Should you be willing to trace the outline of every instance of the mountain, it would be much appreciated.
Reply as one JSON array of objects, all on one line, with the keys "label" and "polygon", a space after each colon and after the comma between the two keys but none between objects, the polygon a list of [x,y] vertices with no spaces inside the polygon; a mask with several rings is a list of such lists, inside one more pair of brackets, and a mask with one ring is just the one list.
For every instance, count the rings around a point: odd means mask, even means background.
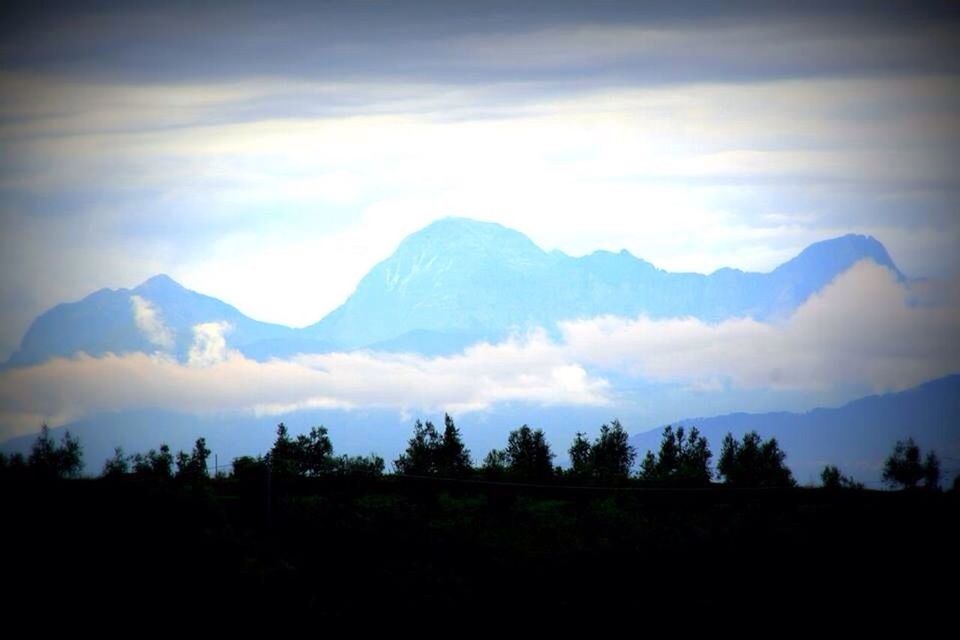
[{"label": "mountain", "polygon": [[235,348],[256,347],[261,342],[289,340],[297,337],[296,330],[283,326],[259,322],[249,318],[233,307],[217,299],[186,289],[166,275],[156,275],[133,289],[102,289],[76,302],[60,304],[39,316],[30,326],[18,349],[10,358],[11,365],[36,363],[57,356],[69,356],[79,351],[96,356],[106,353],[145,352],[164,351],[185,359],[193,342],[193,327],[202,322],[229,322],[228,341]]},{"label": "mountain", "polygon": [[479,339],[500,339],[512,330],[538,326],[553,328],[559,320],[608,314],[632,317],[642,313],[654,317],[690,316],[711,322],[745,314],[761,320],[788,314],[858,260],[869,259],[903,277],[881,243],[869,236],[849,235],[815,244],[770,273],[752,273],[723,268],[711,274],[669,273],[624,251],[617,253],[602,251],[575,258],[558,251],[546,253],[521,233],[496,224],[449,217],[434,223],[405,239],[393,255],[373,268],[343,305],[305,331],[318,338],[352,348],[398,341],[402,348],[421,351],[415,332],[422,332],[426,349],[444,341],[459,348]]},{"label": "mountain", "polygon": [[364,348],[435,355],[453,353],[476,341],[501,339],[513,331],[540,325],[552,332],[560,320],[603,315],[667,317],[690,316],[709,321],[748,315],[761,320],[784,316],[856,262],[867,258],[903,277],[881,243],[869,236],[849,235],[811,245],[798,256],[769,273],[752,273],[723,268],[709,275],[666,272],[627,252],[598,251],[578,258],[557,251],[545,252],[523,234],[497,224],[449,217],[434,223],[404,239],[392,256],[372,268],[345,303],[310,328],[296,329],[255,321],[224,302],[184,288],[165,275],[155,276],[134,289],[102,289],[79,301],[56,306],[34,320],[8,365],[25,365],[82,351],[91,354],[164,351],[186,360],[193,338],[193,327],[198,323],[225,322],[230,327],[224,336],[228,346],[260,361],[299,353]]},{"label": "mountain", "polygon": [[[786,461],[799,483],[819,482],[819,474],[825,464],[837,464],[843,472],[876,487],[880,482],[883,462],[891,452],[896,440],[913,437],[924,453],[932,447],[940,458],[945,478],[949,480],[960,471],[960,375],[951,375],[902,392],[865,397],[836,408],[820,408],[804,413],[781,412],[753,414],[739,413],[711,417],[678,420],[674,426],[696,427],[706,436],[716,457],[723,437],[728,432],[739,438],[746,432],[756,431],[765,438],[775,437],[788,456]],[[658,451],[663,428],[632,436],[631,442],[642,456],[647,450]]]}]

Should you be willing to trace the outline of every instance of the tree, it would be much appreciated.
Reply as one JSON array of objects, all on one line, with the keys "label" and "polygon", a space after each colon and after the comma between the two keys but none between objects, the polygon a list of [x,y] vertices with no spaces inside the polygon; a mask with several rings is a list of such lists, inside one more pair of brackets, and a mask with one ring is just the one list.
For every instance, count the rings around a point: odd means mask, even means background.
[{"label": "tree", "polygon": [[470,453],[463,443],[458,429],[449,415],[445,413],[445,428],[436,452],[436,464],[437,470],[440,475],[453,477],[468,474],[471,469]]},{"label": "tree", "polygon": [[369,456],[353,456],[343,455],[333,460],[332,469],[335,473],[352,476],[369,476],[378,477],[382,475],[385,467],[383,457],[372,454]]},{"label": "tree", "polygon": [[829,490],[848,489],[863,489],[864,485],[855,481],[850,477],[842,475],[838,467],[831,465],[826,465],[821,474],[822,487]]},{"label": "tree", "polygon": [[600,434],[591,448],[590,465],[594,476],[601,481],[607,481],[624,479],[628,477],[636,456],[635,450],[629,443],[629,437],[619,421],[614,419],[609,426],[605,424],[601,426]]},{"label": "tree", "polygon": [[27,468],[26,460],[22,453],[15,453],[8,456],[0,451],[0,475],[9,476],[15,476],[22,475]]},{"label": "tree", "polygon": [[270,451],[266,457],[272,473],[277,476],[282,477],[294,476],[297,472],[297,459],[296,446],[293,440],[289,437],[287,427],[282,422],[277,425],[276,434],[276,438]]},{"label": "tree", "polygon": [[441,439],[434,426],[430,421],[423,423],[418,419],[414,426],[414,432],[408,443],[406,451],[393,463],[397,473],[408,475],[429,475],[436,473],[436,458],[435,453],[441,443]]},{"label": "tree", "polygon": [[921,451],[911,437],[896,443],[892,454],[886,459],[883,474],[883,480],[892,487],[900,486],[906,489],[913,489],[923,480],[925,488],[932,489],[938,488],[940,474],[938,458],[933,451],[928,453],[923,463],[921,463]]},{"label": "tree", "polygon": [[934,452],[930,451],[925,458],[924,469],[924,484],[927,489],[938,489],[940,482],[940,465],[939,460]]},{"label": "tree", "polygon": [[194,448],[190,454],[180,451],[177,455],[177,478],[197,482],[208,478],[207,461],[211,452],[206,446],[205,438],[201,437],[195,441]]},{"label": "tree", "polygon": [[532,429],[525,424],[518,429],[511,431],[507,438],[507,446],[502,453],[505,460],[508,474],[518,479],[538,481],[548,480],[553,477],[553,461],[554,455],[542,429]]},{"label": "tree", "polygon": [[255,481],[260,481],[266,470],[266,462],[262,456],[253,457],[253,456],[246,455],[235,458],[232,463],[232,476],[242,482]]},{"label": "tree", "polygon": [[173,475],[172,471],[174,460],[173,456],[168,445],[162,443],[158,451],[151,449],[146,455],[138,453],[134,455],[131,459],[133,474],[138,477],[160,480],[170,479]]},{"label": "tree", "polygon": [[115,447],[114,456],[106,461],[101,475],[106,478],[119,478],[127,475],[130,471],[130,464],[129,459],[125,456],[121,447]]},{"label": "tree", "polygon": [[65,431],[60,443],[56,443],[50,435],[48,426],[44,424],[38,437],[34,443],[27,461],[27,466],[29,470],[37,475],[48,478],[70,478],[78,476],[83,469],[82,448],[78,439],[72,436],[69,431]]},{"label": "tree", "polygon": [[499,480],[506,476],[508,469],[508,462],[505,450],[493,449],[488,453],[483,462],[481,469],[482,474],[488,479],[493,480]]},{"label": "tree", "polygon": [[784,464],[786,454],[780,449],[775,437],[764,442],[756,432],[753,431],[744,435],[740,443],[729,432],[724,438],[717,468],[718,474],[724,477],[726,484],[737,486],[764,487],[788,487],[796,485],[791,472]]},{"label": "tree", "polygon": [[459,476],[471,472],[470,453],[463,443],[458,429],[449,415],[445,415],[444,433],[440,434],[430,420],[425,423],[417,420],[414,426],[414,432],[408,443],[406,451],[393,463],[397,473],[411,475],[428,475]]},{"label": "tree", "polygon": [[591,466],[591,453],[592,447],[584,432],[577,432],[574,441],[568,451],[571,464],[571,472],[573,476],[580,478],[590,477],[592,471]]},{"label": "tree", "polygon": [[332,468],[333,464],[331,456],[333,451],[332,443],[328,436],[328,431],[324,426],[312,427],[309,433],[299,435],[292,447],[293,470],[297,475],[317,476],[327,472]]},{"label": "tree", "polygon": [[655,457],[653,453],[648,451],[641,465],[640,479],[649,482],[688,485],[707,485],[713,476],[709,463],[712,456],[706,438],[701,436],[696,426],[688,432],[681,426],[675,432],[671,426],[667,426],[663,432],[659,454]]}]

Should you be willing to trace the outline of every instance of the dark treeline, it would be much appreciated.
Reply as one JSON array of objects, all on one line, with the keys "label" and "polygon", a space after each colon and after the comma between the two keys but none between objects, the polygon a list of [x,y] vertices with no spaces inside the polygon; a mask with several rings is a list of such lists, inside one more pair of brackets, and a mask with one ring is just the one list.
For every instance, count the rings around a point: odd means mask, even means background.
[{"label": "dark treeline", "polygon": [[[633,611],[638,619],[677,614],[711,620],[747,608],[753,614],[826,612],[834,616],[867,615],[882,609],[947,611],[954,597],[949,589],[927,588],[960,569],[953,547],[960,529],[959,493],[915,489],[939,484],[937,459],[908,440],[896,444],[885,466],[890,484],[915,490],[892,492],[862,491],[835,466],[824,470],[825,489],[796,490],[778,443],[753,435],[725,438],[716,454],[697,429],[665,428],[659,449],[638,457],[617,420],[601,427],[594,438],[578,433],[569,446],[570,467],[561,469],[543,430],[521,425],[499,447],[475,461],[449,415],[441,427],[416,421],[405,450],[389,465],[379,456],[341,456],[322,426],[294,436],[281,423],[269,451],[233,460],[230,474],[208,473],[211,451],[201,437],[188,452],[164,447],[130,455],[117,450],[96,478],[82,477],[83,444],[69,434],[55,440],[44,428],[28,455],[0,459],[0,513],[8,552],[2,563],[9,611],[38,621],[55,609],[60,620],[105,624],[98,612],[110,610],[112,622],[127,614],[145,620],[183,619],[200,614],[220,626],[253,616],[297,623],[362,622],[371,619],[454,623],[491,618],[538,623],[547,611],[556,619]],[[844,588],[824,588],[824,580]]]},{"label": "dark treeline", "polygon": [[[718,483],[734,487],[788,488],[797,486],[776,439],[763,440],[757,432],[748,432],[739,441],[729,433],[723,439],[715,470],[711,464],[714,457],[707,439],[696,429],[665,427],[658,452],[647,451],[634,473],[637,452],[629,443],[629,435],[618,420],[601,426],[597,437],[592,441],[579,431],[568,449],[570,467],[554,465],[555,454],[543,431],[524,425],[509,433],[505,448],[490,451],[476,467],[451,416],[445,414],[442,432],[430,421],[416,421],[405,451],[393,463],[393,475],[524,483],[686,488],[705,487]],[[340,476],[378,477],[385,474],[385,461],[377,455],[362,456],[336,455],[326,427],[313,427],[306,433],[291,437],[285,424],[279,423],[272,449],[259,456],[242,456],[232,461],[232,476],[247,482],[268,477],[283,479]],[[114,481],[125,477],[198,483],[209,478],[208,463],[211,453],[202,437],[197,439],[191,452],[179,451],[174,455],[165,443],[147,452],[126,455],[120,447],[105,464],[100,476]],[[22,477],[46,479],[78,477],[83,469],[82,446],[68,431],[57,444],[44,424],[29,456],[0,454],[0,477]],[[940,488],[940,462],[932,450],[923,458],[918,445],[910,438],[898,442],[884,464],[883,479],[890,488]],[[864,485],[845,475],[834,465],[825,465],[820,478],[825,489],[864,489]]]}]

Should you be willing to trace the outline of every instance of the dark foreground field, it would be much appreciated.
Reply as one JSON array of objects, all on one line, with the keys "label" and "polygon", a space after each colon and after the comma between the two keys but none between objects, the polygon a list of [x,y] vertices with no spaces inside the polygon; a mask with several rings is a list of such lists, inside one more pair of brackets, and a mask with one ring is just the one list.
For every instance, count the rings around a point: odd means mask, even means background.
[{"label": "dark foreground field", "polygon": [[728,612],[879,614],[886,605],[919,617],[951,611],[956,599],[960,502],[955,493],[793,490],[630,490],[516,486],[389,477],[380,479],[325,479],[273,487],[269,506],[265,488],[221,480],[199,487],[77,479],[43,485],[1,486],[6,604],[11,612],[42,610],[102,616],[107,612],[170,616],[202,611],[209,621],[269,615],[367,621],[372,614],[382,620],[517,618],[562,620],[601,615],[641,619],[667,610],[706,615]]}]

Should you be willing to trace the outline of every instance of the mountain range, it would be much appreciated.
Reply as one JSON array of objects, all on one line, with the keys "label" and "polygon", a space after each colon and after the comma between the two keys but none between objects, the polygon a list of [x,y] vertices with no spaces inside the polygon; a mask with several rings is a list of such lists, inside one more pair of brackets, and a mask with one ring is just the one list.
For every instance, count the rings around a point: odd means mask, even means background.
[{"label": "mountain range", "polygon": [[[716,456],[725,433],[731,433],[738,438],[750,431],[756,431],[765,437],[775,437],[787,455],[787,463],[800,483],[820,481],[818,475],[826,464],[838,464],[845,472],[874,485],[879,484],[883,462],[897,440],[913,437],[924,452],[933,448],[940,458],[943,473],[949,480],[960,471],[960,375],[952,375],[929,382],[905,391],[861,398],[835,408],[819,408],[805,412],[735,413],[710,417],[690,418],[677,421],[674,426],[695,427],[708,439]],[[639,451],[658,450],[663,428],[633,435],[631,442]]]},{"label": "mountain range", "polygon": [[867,258],[891,270],[900,280],[904,278],[881,243],[870,236],[847,235],[814,244],[767,274],[724,268],[709,274],[667,272],[627,252],[599,251],[580,257],[542,250],[525,235],[497,224],[447,217],[405,238],[391,256],[372,268],[342,305],[313,325],[300,329],[256,321],[220,300],[186,289],[164,274],[155,276],[133,289],[102,289],[78,301],[57,305],[34,320],[7,365],[26,365],[79,352],[90,354],[164,351],[185,361],[193,340],[193,326],[205,322],[227,322],[226,345],[260,361],[299,353],[362,349],[411,352],[433,355],[456,352],[480,340],[494,341],[537,325],[552,331],[561,320],[604,315],[666,317],[688,316],[711,322],[746,315],[763,321],[786,316],[854,263]]},{"label": "mountain range", "polygon": [[[766,321],[780,320],[857,262],[868,259],[889,270],[900,281],[906,280],[880,242],[869,236],[847,235],[813,244],[769,273],[752,273],[726,268],[707,274],[667,272],[627,252],[598,251],[580,258],[543,250],[522,234],[497,224],[448,217],[405,238],[391,256],[372,268],[344,303],[314,325],[299,329],[256,321],[220,300],[186,289],[165,275],[155,276],[133,289],[102,289],[76,302],[60,304],[37,317],[5,367],[23,367],[59,356],[162,352],[188,362],[198,325],[217,322],[226,327],[227,346],[259,361],[299,354],[364,349],[437,355],[455,352],[478,340],[496,340],[534,326],[554,331],[562,320],[605,315],[696,318],[709,322],[747,316]],[[882,459],[897,439],[910,436],[955,461],[960,455],[960,376],[952,376],[900,393],[864,398],[840,407],[800,413],[733,414],[677,421],[677,425],[698,425],[717,453],[723,434],[756,430],[766,437],[777,437],[788,454],[788,462],[801,482],[812,481],[825,463],[833,463],[862,480],[877,482]],[[89,471],[95,472],[118,444],[130,452],[144,450],[165,441],[175,448],[187,448],[202,434],[225,462],[235,455],[262,453],[269,447],[276,422],[286,421],[294,433],[316,424],[326,424],[340,453],[378,453],[390,460],[403,449],[412,422],[407,417],[386,409],[302,409],[268,417],[238,413],[195,415],[146,407],[85,416],[64,426],[80,436],[86,448]],[[457,420],[476,459],[503,443],[509,430],[525,422],[544,427],[562,464],[567,446],[577,431],[589,431],[618,414],[631,427],[651,419],[630,405],[582,407],[500,404]],[[659,447],[660,428],[635,435],[632,443],[642,452]],[[669,391],[652,385],[628,388],[631,397],[663,397]],[[28,451],[33,435],[4,442],[5,451]],[[671,409],[671,413],[697,411],[691,397]]]}]

